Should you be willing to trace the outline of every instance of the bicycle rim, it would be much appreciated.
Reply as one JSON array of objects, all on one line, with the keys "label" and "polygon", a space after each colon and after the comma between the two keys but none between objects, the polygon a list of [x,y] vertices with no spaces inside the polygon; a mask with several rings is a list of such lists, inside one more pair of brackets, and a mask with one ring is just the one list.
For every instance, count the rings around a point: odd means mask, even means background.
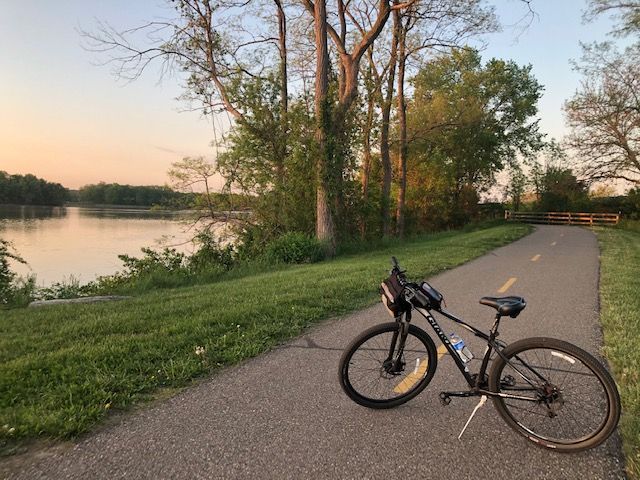
[{"label": "bicycle rim", "polygon": [[[399,324],[385,324],[371,329],[364,333],[347,349],[341,363],[342,381],[343,387],[349,396],[358,403],[375,408],[383,408],[397,405],[412,398],[428,384],[436,368],[435,346],[427,334],[412,326],[409,330],[401,357],[401,368],[395,369],[389,368],[390,348],[395,335],[399,330]],[[398,342],[396,339],[396,347],[391,357],[396,359]]]},{"label": "bicycle rim", "polygon": [[[611,397],[607,391],[606,380],[590,358],[584,357],[578,348],[564,348],[561,343],[549,345],[531,345],[509,355],[509,364],[505,364],[500,373],[500,392],[528,398],[532,401],[509,398],[502,398],[498,400],[506,414],[525,434],[552,444],[563,445],[573,445],[583,443],[597,436],[605,427],[611,415]],[[523,375],[532,382],[533,386],[521,376]],[[558,391],[549,395],[551,389]]]}]

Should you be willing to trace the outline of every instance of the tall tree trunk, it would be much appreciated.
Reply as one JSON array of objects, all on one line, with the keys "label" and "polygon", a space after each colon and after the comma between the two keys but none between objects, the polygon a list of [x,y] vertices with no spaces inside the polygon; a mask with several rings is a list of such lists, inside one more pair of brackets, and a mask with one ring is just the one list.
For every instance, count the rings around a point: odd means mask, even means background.
[{"label": "tall tree trunk", "polygon": [[280,137],[277,142],[276,153],[275,175],[276,199],[278,203],[276,211],[276,223],[282,224],[282,216],[285,202],[284,195],[284,179],[286,178],[285,165],[285,160],[287,155],[288,115],[288,84],[287,61],[286,26],[286,16],[282,4],[280,0],[273,0],[276,6],[279,29],[280,81]]},{"label": "tall tree trunk", "polygon": [[406,110],[406,101],[404,93],[404,89],[406,58],[406,28],[402,26],[399,17],[400,13],[396,10],[394,13],[394,22],[397,15],[398,17],[398,24],[400,24],[400,32],[398,42],[398,65],[397,88],[397,107],[399,134],[398,157],[398,167],[400,178],[397,198],[396,221],[396,233],[398,237],[403,237],[405,232],[405,205],[407,178],[407,133]]},{"label": "tall tree trunk", "polygon": [[399,31],[400,27],[399,20],[394,11],[393,20],[393,31],[386,90],[384,97],[381,93],[381,103],[382,117],[380,137],[380,151],[383,174],[381,209],[383,236],[386,237],[391,235],[391,201],[390,197],[392,177],[392,169],[389,143],[390,115],[393,98],[393,90],[397,60],[397,54]]},{"label": "tall tree trunk", "polygon": [[279,29],[279,43],[280,65],[281,89],[281,119],[282,125],[286,132],[287,127],[288,97],[287,47],[287,40],[286,17],[280,0],[274,0],[277,8],[277,13]]},{"label": "tall tree trunk", "polygon": [[362,238],[366,238],[367,228],[367,207],[369,196],[369,179],[370,175],[372,158],[371,145],[371,134],[373,127],[375,107],[378,90],[377,86],[373,78],[373,66],[372,49],[370,48],[368,53],[369,55],[369,60],[365,82],[366,89],[367,113],[365,121],[362,127],[363,133],[363,161],[361,169],[361,177],[363,201],[365,206],[360,219],[360,234]]},{"label": "tall tree trunk", "polygon": [[329,60],[327,40],[326,0],[316,0],[314,8],[316,59],[315,103],[316,125],[316,140],[318,148],[318,156],[316,166],[316,236],[321,241],[326,242],[329,255],[335,254],[335,233],[333,220],[329,202],[329,174],[328,169],[331,163],[332,156],[330,139],[328,138],[331,134],[331,119],[330,102],[328,97],[329,71]]},{"label": "tall tree trunk", "polygon": [[363,159],[361,180],[363,197],[366,202],[368,200],[369,186],[369,181],[371,166],[372,155],[371,148],[371,134],[373,127],[374,114],[376,97],[376,92],[372,87],[367,93],[367,113],[364,126],[363,127]]}]

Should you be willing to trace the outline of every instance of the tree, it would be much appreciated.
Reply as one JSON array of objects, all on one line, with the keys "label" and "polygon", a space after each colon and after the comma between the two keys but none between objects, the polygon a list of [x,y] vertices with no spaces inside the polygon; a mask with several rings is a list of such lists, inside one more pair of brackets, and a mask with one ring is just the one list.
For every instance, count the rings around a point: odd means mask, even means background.
[{"label": "tree", "polygon": [[[328,21],[326,0],[318,0],[314,3],[310,0],[302,0],[314,23],[316,58],[315,108],[317,128],[316,132],[317,148],[317,175],[316,234],[319,240],[327,242],[329,253],[334,252],[336,239],[333,213],[330,203],[335,203],[337,207],[341,207],[341,188],[344,166],[344,153],[341,149],[345,124],[349,110],[357,96],[358,82],[361,59],[382,31],[392,11],[408,6],[394,0],[393,6],[386,0],[378,0],[370,28],[364,28],[357,20],[352,12],[355,8],[352,4],[337,0],[337,15],[339,26],[335,27]],[[329,76],[330,60],[327,39],[331,38],[333,45],[337,51],[338,81],[336,100],[332,100],[329,94]],[[347,17],[353,23],[358,34],[351,47],[347,42],[348,32]]]},{"label": "tree", "polygon": [[[326,242],[330,254],[338,239],[364,230],[363,216],[354,213],[380,209],[383,235],[392,233],[391,205],[394,99],[398,121],[398,232],[402,235],[408,139],[405,117],[408,93],[404,87],[412,69],[422,61],[417,53],[450,46],[487,29],[494,12],[480,0],[332,0],[284,2],[277,0],[252,0],[248,2],[200,0],[178,0],[170,3],[175,9],[174,18],[147,23],[124,31],[100,23],[96,33],[84,33],[89,47],[104,54],[119,78],[134,80],[153,62],[160,61],[164,71],[186,76],[184,98],[208,115],[226,113],[232,127],[213,143],[219,149],[215,164],[227,181],[225,188],[254,196],[255,221],[275,236],[294,227],[308,233],[309,220],[315,224],[316,237]],[[364,122],[358,122],[359,84],[366,71],[367,111]],[[382,169],[374,161],[373,136],[379,132]],[[375,188],[376,199],[371,202],[369,174],[382,172]],[[301,199],[307,207],[310,194],[314,197],[315,209],[300,209]],[[357,158],[360,148],[365,152],[359,180]],[[369,63],[361,69],[365,57]]]},{"label": "tree", "polygon": [[590,0],[589,8],[585,14],[585,20],[590,21],[596,17],[605,14],[611,14],[614,19],[618,21],[618,26],[613,33],[619,36],[624,36],[630,34],[640,32],[640,0]]},{"label": "tree", "polygon": [[583,211],[588,208],[589,203],[588,198],[588,186],[585,182],[578,180],[571,169],[554,166],[550,166],[545,169],[541,179],[541,184],[542,188],[540,201],[537,206],[537,210],[554,212],[555,211]]},{"label": "tree", "polygon": [[512,208],[515,212],[520,210],[522,197],[526,190],[528,183],[527,178],[519,164],[509,166],[509,173],[508,182],[505,193],[511,202]]},{"label": "tree", "polygon": [[172,163],[172,168],[167,172],[175,189],[182,191],[186,191],[190,192],[197,191],[204,189],[204,194],[202,198],[212,221],[216,218],[216,213],[213,201],[210,180],[216,174],[216,166],[202,157],[192,158],[186,157],[180,161]]},{"label": "tree", "polygon": [[[392,165],[392,151],[396,150],[397,168],[396,234],[402,236],[404,229],[404,199],[406,192],[406,166],[408,150],[406,131],[406,104],[405,85],[407,77],[427,58],[439,49],[461,45],[472,37],[498,28],[493,10],[478,0],[463,0],[451,2],[436,0],[426,0],[410,4],[407,8],[392,12],[392,27],[382,33],[375,48],[368,51],[368,68],[373,81],[366,82],[367,92],[376,92],[378,99],[378,106],[381,116],[379,131],[379,144],[383,175],[382,180],[381,216],[383,235],[388,236],[392,231],[391,205]],[[359,30],[364,25],[371,25],[371,11],[360,11]],[[397,139],[392,139],[391,119],[394,100],[397,123]],[[365,148],[363,167],[370,165]]]},{"label": "tree", "polygon": [[478,0],[467,0],[448,2],[437,0],[426,0],[415,3],[403,11],[401,18],[399,11],[397,22],[398,26],[397,37],[398,48],[397,61],[398,66],[397,87],[397,105],[396,109],[398,121],[397,158],[398,183],[396,209],[396,234],[402,238],[405,228],[405,207],[408,146],[405,88],[405,80],[411,65],[410,60],[420,60],[441,49],[448,49],[461,46],[472,37],[499,29],[493,9]]},{"label": "tree", "polygon": [[[219,2],[208,0],[181,0],[170,2],[177,14],[174,18],[150,22],[125,30],[118,30],[104,23],[99,24],[96,32],[83,32],[87,48],[106,56],[106,63],[114,66],[114,73],[119,79],[136,80],[153,62],[161,62],[163,75],[168,72],[186,75],[185,90],[182,98],[205,114],[214,116],[225,111],[245,135],[252,135],[254,143],[276,147],[264,149],[272,154],[265,165],[272,169],[270,177],[276,193],[283,192],[286,175],[283,165],[288,152],[288,113],[287,26],[285,10],[280,0],[258,0],[241,4],[232,0]],[[269,105],[272,110],[270,114],[278,121],[266,131],[252,116],[260,106],[253,101],[260,95],[245,95],[247,88],[273,88],[278,91],[277,106]],[[213,166],[204,165],[200,159],[186,159],[185,164],[177,166],[172,173],[199,172],[195,175],[202,178],[214,173]],[[267,10],[275,10],[277,33],[271,32],[272,24],[262,18]],[[212,214],[211,191],[204,198],[206,207]],[[282,198],[277,195],[273,200],[276,207],[282,207]],[[219,139],[215,138],[213,146],[218,147]],[[232,185],[228,184],[226,189],[230,192]]]},{"label": "tree", "polygon": [[53,205],[57,206],[62,205],[68,199],[69,191],[59,183],[48,182],[31,174],[23,175],[16,174],[12,175],[0,170],[0,204],[44,205]]},{"label": "tree", "polygon": [[432,170],[445,179],[442,195],[449,195],[450,207],[447,222],[451,225],[459,225],[468,219],[472,197],[492,183],[496,174],[519,155],[527,155],[543,147],[542,135],[538,132],[538,120],[534,120],[542,88],[532,75],[530,66],[519,67],[515,62],[492,59],[483,65],[478,52],[469,48],[455,50],[449,55],[439,57],[425,66],[414,79],[414,96],[408,107],[408,136],[410,140],[410,157],[409,170],[418,169],[419,164],[429,165]]},{"label": "tree", "polygon": [[[307,113],[305,99],[290,99],[287,116],[288,139],[281,138],[277,133],[281,120],[279,114],[277,84],[259,79],[247,79],[238,95],[243,95],[245,104],[250,106],[248,118],[252,121],[250,128],[244,124],[237,125],[227,136],[229,148],[219,155],[215,166],[233,190],[242,192],[252,199],[251,203],[252,215],[245,219],[244,230],[251,229],[254,233],[246,233],[252,236],[254,242],[265,243],[289,231],[295,231],[313,235],[315,231],[315,216],[310,206],[315,204],[314,143],[315,126],[313,117]],[[279,157],[284,139],[287,143],[287,154],[283,157]],[[274,162],[277,157],[278,168],[274,168]]]},{"label": "tree", "polygon": [[581,175],[592,181],[615,179],[625,180],[637,186],[640,182],[640,46],[628,47],[623,53],[618,52],[611,44],[603,43],[584,47],[584,55],[581,63],[576,65],[576,69],[584,75],[580,88],[564,106],[568,125],[572,130],[567,139],[567,144],[575,151],[577,160],[581,166]]}]

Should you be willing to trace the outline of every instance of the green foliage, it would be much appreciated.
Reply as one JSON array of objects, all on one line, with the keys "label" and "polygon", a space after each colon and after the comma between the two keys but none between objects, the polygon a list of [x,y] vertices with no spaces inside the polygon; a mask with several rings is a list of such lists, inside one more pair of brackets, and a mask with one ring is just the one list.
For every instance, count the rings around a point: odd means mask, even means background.
[{"label": "green foliage", "polygon": [[34,299],[40,300],[67,299],[88,296],[94,294],[96,285],[94,282],[84,285],[74,276],[70,276],[68,279],[58,282],[53,282],[50,286],[37,288],[37,289],[33,294]]},{"label": "green foliage", "polygon": [[199,249],[193,255],[188,258],[188,265],[189,269],[195,272],[217,269],[228,271],[236,264],[234,245],[221,246],[216,242],[213,236],[205,232],[201,232],[194,240]]},{"label": "green foliage", "polygon": [[323,246],[318,240],[300,232],[290,232],[270,242],[266,248],[265,255],[268,260],[277,263],[313,263],[321,260],[324,256],[324,251]]},{"label": "green foliage", "polygon": [[287,231],[313,232],[315,227],[314,213],[315,195],[313,147],[314,124],[306,109],[306,104],[303,100],[291,101],[285,119],[281,110],[279,78],[270,75],[266,79],[249,79],[236,83],[231,93],[233,97],[248,113],[232,132],[229,137],[230,148],[217,158],[217,168],[227,181],[229,186],[239,190],[252,197],[252,214],[263,233],[253,232],[249,236],[265,236],[256,240],[260,245]]},{"label": "green foliage", "polygon": [[624,199],[623,204],[619,210],[629,218],[637,220],[640,220],[640,187],[636,188],[630,189]]},{"label": "green foliage", "polygon": [[509,171],[509,175],[506,193],[511,202],[511,208],[515,211],[519,211],[522,197],[524,194],[528,183],[527,178],[518,164],[510,165]]},{"label": "green foliage", "polygon": [[68,199],[69,191],[59,183],[52,183],[36,177],[30,174],[24,175],[11,175],[4,171],[0,171],[0,204],[42,205],[61,205]]},{"label": "green foliage", "polygon": [[110,205],[145,206],[159,205],[166,206],[181,206],[186,207],[193,203],[195,195],[177,192],[165,186],[143,186],[121,185],[116,183],[108,184],[102,182],[98,184],[86,185],[80,188],[78,192],[78,201],[84,203]]},{"label": "green foliage", "polygon": [[540,199],[534,204],[534,209],[538,211],[561,212],[571,211],[576,212],[586,212],[591,211],[591,203],[588,196],[588,187],[586,183],[577,179],[572,170],[567,168],[552,166],[548,166],[544,172],[541,172],[535,180],[535,182],[539,189],[538,195]]},{"label": "green foliage", "polygon": [[13,260],[19,263],[26,264],[25,260],[18,255],[13,248],[11,243],[0,238],[0,308],[5,307],[25,306],[29,301],[35,286],[35,281],[32,276],[25,279],[18,278],[17,274],[11,269],[10,260]]},{"label": "green foliage", "polygon": [[600,286],[601,315],[604,337],[604,352],[611,365],[622,400],[622,416],[619,428],[623,438],[623,445],[627,461],[627,471],[631,478],[640,479],[640,350],[638,346],[640,339],[640,277],[637,273],[640,269],[640,232],[620,229],[603,228],[597,231],[601,249]]},{"label": "green foliage", "polygon": [[[387,274],[390,256],[396,254],[416,279],[453,267],[522,236],[530,230],[526,225],[504,225],[469,233],[449,232],[333,260],[309,265],[282,266],[255,274],[235,278],[230,271],[224,283],[161,291],[153,290],[130,300],[108,304],[54,306],[32,310],[11,310],[0,316],[0,425],[8,425],[9,429],[0,430],[0,447],[8,449],[18,441],[40,437],[72,437],[91,429],[112,410],[120,410],[150,398],[161,388],[186,386],[193,379],[267,350],[323,319],[357,310],[378,301],[377,285]],[[204,355],[195,354],[195,346],[204,347]]]},{"label": "green foliage", "polygon": [[590,198],[590,204],[588,212],[609,213],[621,213],[623,219],[632,220],[640,220],[640,188],[628,190],[626,195]]},{"label": "green foliage", "polygon": [[478,194],[493,184],[495,174],[513,161],[517,154],[529,154],[542,148],[543,144],[537,120],[531,120],[537,113],[537,104],[543,89],[531,73],[531,66],[520,67],[512,61],[492,59],[484,65],[477,50],[465,48],[435,59],[424,67],[413,80],[415,92],[408,109],[408,136],[414,139],[411,145],[408,172],[407,218],[414,222],[414,227],[435,229],[462,224],[477,215]]},{"label": "green foliage", "polygon": [[160,251],[156,251],[150,248],[144,248],[140,249],[145,255],[140,258],[134,257],[127,255],[118,255],[118,257],[123,263],[125,268],[123,275],[127,277],[133,277],[159,270],[167,272],[174,272],[184,268],[186,262],[185,260],[186,256],[173,248],[165,248]]},{"label": "green foliage", "polygon": [[124,269],[112,275],[100,277],[95,281],[83,286],[72,282],[64,282],[39,291],[39,296],[43,298],[68,298],[75,293],[79,296],[113,293],[141,293],[156,289],[169,288],[207,283],[218,280],[222,274],[237,266],[236,254],[233,245],[221,246],[206,232],[202,232],[194,239],[198,249],[190,256],[171,248],[156,250],[149,248],[142,248],[142,257],[118,255],[123,264]]}]

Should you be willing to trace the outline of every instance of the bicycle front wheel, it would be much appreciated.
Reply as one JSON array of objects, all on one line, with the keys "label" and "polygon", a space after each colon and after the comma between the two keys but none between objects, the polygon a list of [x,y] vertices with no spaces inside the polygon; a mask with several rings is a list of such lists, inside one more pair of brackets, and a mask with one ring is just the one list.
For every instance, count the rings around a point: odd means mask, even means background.
[{"label": "bicycle front wheel", "polygon": [[437,364],[437,351],[433,341],[427,333],[414,325],[410,325],[403,349],[400,345],[400,323],[385,323],[368,329],[355,339],[346,349],[340,361],[339,374],[340,384],[347,395],[355,402],[366,407],[379,409],[395,407],[408,401],[420,393],[428,384],[434,375]]},{"label": "bicycle front wheel", "polygon": [[575,452],[595,447],[605,441],[615,429],[620,415],[620,399],[614,382],[607,370],[589,353],[569,343],[555,339],[539,337],[520,340],[508,346],[494,362],[489,378],[489,386],[492,391],[505,395],[493,397],[496,408],[505,421],[519,433],[541,446],[563,452]]}]

